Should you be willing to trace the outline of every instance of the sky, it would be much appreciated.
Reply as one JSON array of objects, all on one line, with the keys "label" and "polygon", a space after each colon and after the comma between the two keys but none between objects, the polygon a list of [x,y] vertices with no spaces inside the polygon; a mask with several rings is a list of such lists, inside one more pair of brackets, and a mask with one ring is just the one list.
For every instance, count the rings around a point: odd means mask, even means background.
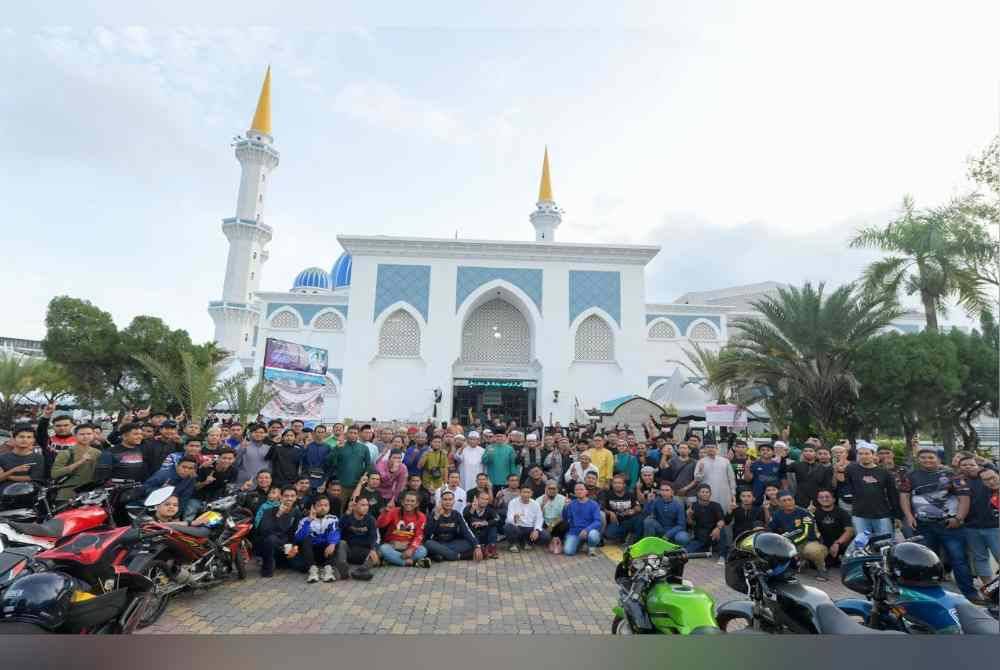
[{"label": "sky", "polygon": [[557,238],[564,241],[657,244],[664,250],[647,268],[647,299],[670,302],[686,292],[764,281],[841,283],[854,279],[876,254],[846,248],[857,227],[889,221],[906,193],[928,207],[970,190],[965,162],[1000,130],[1000,3],[843,2],[828,6],[794,2],[609,3],[505,3],[506,11],[448,3],[380,3],[376,10],[324,10],[309,2],[295,15],[252,4],[184,12],[185,1],[141,12],[111,3],[78,2],[63,10],[12,6],[0,22],[0,65],[8,80],[0,97],[0,238],[5,254],[0,270],[4,337],[42,338],[47,301],[61,294],[87,299],[111,313],[121,328],[138,314],[154,314],[200,341],[213,337],[207,302],[220,298],[227,251],[220,219],[234,215],[239,169],[229,143],[250,124],[265,67],[272,65],[273,136],[282,161],[270,180],[265,221],[275,229],[261,288],[286,291],[301,268],[330,267],[340,253],[338,233],[529,240],[544,146],[549,148],[555,200],[566,211]]}]

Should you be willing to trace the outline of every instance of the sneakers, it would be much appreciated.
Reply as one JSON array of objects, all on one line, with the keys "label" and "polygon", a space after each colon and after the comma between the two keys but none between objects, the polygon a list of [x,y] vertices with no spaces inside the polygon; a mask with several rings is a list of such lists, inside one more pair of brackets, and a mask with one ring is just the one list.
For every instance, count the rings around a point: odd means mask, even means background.
[{"label": "sneakers", "polygon": [[315,583],[319,581],[319,575],[317,566],[314,565],[309,568],[308,574],[306,579],[307,583]]},{"label": "sneakers", "polygon": [[513,543],[510,547],[509,551],[512,553],[519,553],[521,550],[519,546]]},{"label": "sneakers", "polygon": [[815,579],[820,582],[828,582],[829,578],[826,570],[822,570],[817,572]]},{"label": "sneakers", "polygon": [[495,544],[491,544],[486,547],[486,555],[491,559],[497,559],[499,558],[497,546]]},{"label": "sneakers", "polygon": [[726,562],[724,558],[723,557],[719,557],[716,563],[719,566],[724,566]]},{"label": "sneakers", "polygon": [[593,557],[597,556],[597,551],[595,547],[588,547],[588,555],[589,557]]},{"label": "sneakers", "polygon": [[427,557],[414,561],[414,566],[417,567],[428,569],[431,567],[431,562]]},{"label": "sneakers", "polygon": [[335,574],[331,565],[325,565],[322,576],[322,581],[327,582],[333,582],[337,580],[337,576]]}]

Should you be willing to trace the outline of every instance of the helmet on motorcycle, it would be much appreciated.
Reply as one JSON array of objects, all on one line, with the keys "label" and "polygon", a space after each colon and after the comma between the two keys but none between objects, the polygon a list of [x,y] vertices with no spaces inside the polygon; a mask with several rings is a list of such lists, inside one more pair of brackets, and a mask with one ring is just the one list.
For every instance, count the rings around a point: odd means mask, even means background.
[{"label": "helmet on motorcycle", "polygon": [[222,514],[216,511],[206,511],[197,517],[192,523],[192,525],[199,525],[208,528],[216,528],[223,524],[224,518]]},{"label": "helmet on motorcycle", "polygon": [[33,508],[38,496],[38,489],[36,484],[32,482],[16,482],[7,485],[0,496],[0,509],[7,510],[21,508]]},{"label": "helmet on motorcycle", "polygon": [[3,594],[0,604],[0,615],[4,621],[14,621],[38,625],[50,631],[58,629],[66,621],[77,585],[76,580],[62,572],[47,572],[27,575],[12,583]]},{"label": "helmet on motorcycle", "polygon": [[782,576],[793,577],[797,568],[797,551],[793,543],[784,536],[769,532],[760,532],[753,539],[753,553],[759,563],[766,567],[770,577],[777,577]]},{"label": "helmet on motorcycle", "polygon": [[933,586],[938,585],[942,582],[944,575],[944,568],[938,556],[928,548],[915,542],[903,542],[893,546],[889,551],[888,560],[890,575],[900,584],[906,586]]}]

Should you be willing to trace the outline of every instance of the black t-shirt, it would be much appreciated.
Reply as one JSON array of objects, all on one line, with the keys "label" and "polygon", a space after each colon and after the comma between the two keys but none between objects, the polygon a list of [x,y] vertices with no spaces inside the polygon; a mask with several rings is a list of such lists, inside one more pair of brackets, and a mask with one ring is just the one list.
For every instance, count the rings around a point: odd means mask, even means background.
[{"label": "black t-shirt", "polygon": [[613,512],[619,517],[627,517],[633,515],[633,509],[636,504],[636,497],[634,492],[627,489],[620,494],[614,492],[609,488],[602,497],[601,504],[604,510]]},{"label": "black t-shirt", "polygon": [[138,482],[144,482],[151,474],[148,470],[141,449],[137,447],[133,448],[119,445],[110,448],[106,453],[111,462],[110,473],[110,478],[131,480]]},{"label": "black t-shirt", "polygon": [[970,508],[965,520],[965,526],[972,528],[991,528],[995,530],[998,528],[998,510],[991,505],[992,491],[982,482],[980,477],[967,479],[970,496]]},{"label": "black t-shirt", "polygon": [[736,495],[738,499],[738,493],[744,490],[752,490],[752,483],[744,481],[744,475],[746,468],[751,461],[748,457],[738,458],[734,456],[730,461],[733,470],[736,483]]},{"label": "black t-shirt", "polygon": [[465,536],[465,522],[461,514],[453,509],[450,513],[446,514],[443,513],[435,520],[432,513],[428,519],[425,529],[425,539],[431,539],[438,542],[447,543]]},{"label": "black t-shirt", "polygon": [[[30,465],[29,471],[16,473],[19,477],[25,475],[30,477],[32,481],[42,483],[45,478],[45,467],[43,454],[39,451],[33,451],[26,455],[20,455],[10,452],[0,455],[0,470],[7,471],[15,467],[22,465]],[[0,490],[5,489],[9,485],[17,482],[6,480],[0,483]]]},{"label": "black t-shirt", "polygon": [[725,515],[720,505],[714,501],[709,501],[706,505],[698,502],[692,505],[693,514],[694,536],[703,541],[707,538],[719,522],[725,519]]},{"label": "black t-shirt", "polygon": [[543,478],[537,481],[529,477],[528,477],[524,485],[530,486],[532,490],[532,498],[537,498],[541,496],[545,493],[546,484],[546,480]]},{"label": "black t-shirt", "polygon": [[814,502],[819,488],[832,488],[832,478],[833,472],[830,466],[820,464],[817,460],[810,463],[799,461],[787,465],[787,470],[795,475],[796,488],[795,495],[796,504],[803,507],[807,507]]},{"label": "black t-shirt", "polygon": [[353,513],[342,516],[340,520],[341,537],[349,546],[368,549],[374,549],[377,538],[376,519],[371,514],[367,514],[360,520]]},{"label": "black t-shirt", "polygon": [[219,472],[215,470],[214,466],[205,466],[200,468],[197,473],[197,482],[204,482],[210,473],[214,474],[214,478],[213,482],[197,490],[195,495],[199,499],[205,501],[210,501],[215,500],[223,496],[227,485],[235,482],[237,474],[237,467],[231,466],[224,472]]},{"label": "black t-shirt", "polygon": [[304,506],[307,511],[310,507],[311,508],[317,498],[321,496],[326,498],[328,500],[330,507],[330,511],[329,513],[339,517],[344,514],[343,503],[340,497],[335,496],[325,493],[321,494],[314,494],[307,496],[306,501]]},{"label": "black t-shirt", "polygon": [[848,482],[853,493],[852,515],[864,518],[889,518],[893,516],[893,497],[898,496],[893,475],[882,468],[878,467],[866,468],[857,463],[848,463],[844,473],[846,482]]},{"label": "black t-shirt", "polygon": [[762,507],[754,505],[748,510],[741,506],[737,507],[732,513],[732,520],[733,526],[732,530],[734,539],[743,533],[754,528],[766,526],[765,517]]},{"label": "black t-shirt", "polygon": [[383,511],[387,504],[387,501],[383,500],[377,490],[369,490],[367,486],[363,486],[358,497],[367,499],[369,502],[369,513],[376,517]]},{"label": "black t-shirt", "polygon": [[822,543],[828,547],[832,545],[843,533],[845,529],[852,526],[851,515],[835,504],[831,510],[827,510],[817,507],[814,516]]},{"label": "black t-shirt", "polygon": [[640,497],[640,504],[644,504],[656,499],[658,496],[658,487],[655,481],[651,483],[647,484],[641,479],[639,480],[638,486]]},{"label": "black t-shirt", "polygon": [[286,445],[282,443],[273,445],[265,458],[271,462],[272,476],[276,485],[294,484],[299,475],[299,466],[302,459],[303,450],[295,446]]},{"label": "black t-shirt", "polygon": [[953,475],[949,469],[941,468],[931,471],[918,467],[911,471],[902,483],[902,490],[911,494],[911,511],[918,520],[931,521],[938,521],[957,514],[960,496],[968,496],[970,492],[966,478]]}]

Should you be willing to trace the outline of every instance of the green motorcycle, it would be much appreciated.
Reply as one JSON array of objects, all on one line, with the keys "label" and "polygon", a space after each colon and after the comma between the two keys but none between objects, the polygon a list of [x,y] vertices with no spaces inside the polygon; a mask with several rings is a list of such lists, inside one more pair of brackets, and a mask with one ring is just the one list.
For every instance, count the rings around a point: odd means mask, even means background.
[{"label": "green motorcycle", "polygon": [[721,633],[713,615],[714,601],[708,593],[695,587],[683,577],[684,566],[689,558],[711,557],[709,553],[688,554],[683,548],[658,537],[647,537],[626,548],[622,559],[615,570],[615,580],[619,587],[619,603],[613,610],[612,634],[668,634],[693,635]]}]

